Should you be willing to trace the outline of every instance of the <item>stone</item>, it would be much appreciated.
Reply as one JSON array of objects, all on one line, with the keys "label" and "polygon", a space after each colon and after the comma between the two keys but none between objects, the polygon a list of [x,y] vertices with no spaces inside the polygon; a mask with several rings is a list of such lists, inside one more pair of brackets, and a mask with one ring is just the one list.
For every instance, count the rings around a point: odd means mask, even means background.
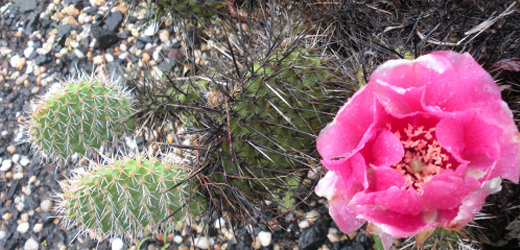
[{"label": "stone", "polygon": [[18,55],[15,55],[10,58],[9,62],[11,66],[11,67],[16,68],[19,64],[22,58]]},{"label": "stone", "polygon": [[93,62],[95,65],[99,65],[103,63],[103,59],[102,55],[98,55],[100,56],[97,56],[93,58]]},{"label": "stone", "polygon": [[77,49],[74,50],[74,54],[77,58],[81,59],[85,57],[85,55],[81,50]]},{"label": "stone", "polygon": [[310,221],[309,222],[313,223],[314,222],[318,219],[319,219],[321,215],[320,214],[317,210],[312,210],[307,213],[306,212],[305,218]]},{"label": "stone", "polygon": [[40,204],[40,209],[44,212],[49,212],[51,209],[53,205],[52,201],[47,199],[45,200],[43,200]]},{"label": "stone", "polygon": [[8,146],[6,150],[11,154],[17,153],[16,152],[16,147],[13,145],[9,145],[11,146]]},{"label": "stone", "polygon": [[28,239],[24,245],[24,250],[38,250],[39,248],[39,243],[31,237],[31,238]]},{"label": "stone", "polygon": [[6,214],[2,215],[2,219],[6,221],[11,219],[12,218],[12,214],[10,213],[4,213]]},{"label": "stone", "polygon": [[173,242],[177,244],[180,244],[184,241],[183,240],[182,236],[179,235],[175,235],[173,239]]},{"label": "stone", "polygon": [[42,223],[39,223],[35,224],[33,228],[33,232],[38,233],[43,229],[43,225]]},{"label": "stone", "polygon": [[15,4],[17,5],[19,9],[22,13],[25,12],[36,9],[37,5],[37,0],[14,0]]},{"label": "stone", "polygon": [[143,54],[142,52],[142,62],[144,63],[149,61],[150,59],[150,55],[148,53],[144,52]]},{"label": "stone", "polygon": [[201,249],[209,249],[210,245],[210,244],[209,240],[205,237],[196,237],[193,242],[194,242],[194,246]]},{"label": "stone", "polygon": [[11,159],[7,159],[3,161],[2,160],[1,168],[0,166],[0,171],[6,172],[7,171],[12,167],[12,163]]},{"label": "stone", "polygon": [[118,37],[116,33],[112,32],[111,31],[98,26],[96,26],[91,29],[93,35],[97,42],[96,43],[96,47],[101,50],[104,50],[112,45],[118,41]]},{"label": "stone", "polygon": [[162,41],[160,42],[166,43],[169,39],[170,34],[169,33],[167,30],[163,30],[159,31],[159,39]]},{"label": "stone", "polygon": [[21,233],[22,233],[22,234],[27,232],[29,228],[29,224],[28,222],[24,222],[24,223],[19,224],[17,228],[17,231]]},{"label": "stone", "polygon": [[117,11],[110,13],[108,17],[104,21],[107,26],[108,30],[112,32],[117,32],[120,26],[123,21],[124,17],[121,11]]},{"label": "stone", "polygon": [[112,241],[111,245],[111,249],[114,250],[122,250],[124,246],[124,244],[120,237],[116,238]]},{"label": "stone", "polygon": [[145,29],[144,34],[146,36],[150,37],[155,35],[156,34],[159,27],[159,23],[157,22],[153,22]]},{"label": "stone", "polygon": [[264,231],[260,231],[258,235],[258,239],[263,247],[266,247],[270,245],[272,237],[272,233],[270,232]]},{"label": "stone", "polygon": [[301,233],[299,237],[298,244],[299,249],[303,250],[307,250],[316,249],[320,246],[325,239],[327,235],[328,231],[328,222],[322,218],[319,218],[314,225],[306,229]]}]

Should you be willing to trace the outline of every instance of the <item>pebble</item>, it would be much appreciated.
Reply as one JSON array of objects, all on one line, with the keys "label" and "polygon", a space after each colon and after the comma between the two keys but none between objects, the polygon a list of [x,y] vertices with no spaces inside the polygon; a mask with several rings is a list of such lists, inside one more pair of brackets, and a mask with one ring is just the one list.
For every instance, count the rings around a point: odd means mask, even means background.
[{"label": "pebble", "polygon": [[11,219],[12,218],[12,214],[10,213],[5,213],[2,217],[5,221],[6,219],[6,221]]},{"label": "pebble", "polygon": [[340,238],[338,234],[328,234],[327,236],[331,243],[338,242],[340,241]]},{"label": "pebble", "polygon": [[159,27],[159,23],[157,22],[153,22],[155,23],[152,23],[145,29],[144,34],[146,36],[152,36],[156,34]]},{"label": "pebble", "polygon": [[272,237],[272,236],[271,232],[264,231],[260,231],[259,235],[258,233],[258,238],[262,246],[266,247],[270,245]]},{"label": "pebble", "polygon": [[205,237],[196,237],[194,240],[194,246],[201,249],[209,249],[210,245],[210,244],[209,240]]},{"label": "pebble", "polygon": [[7,159],[3,161],[2,160],[2,164],[0,168],[0,171],[4,171],[4,172],[9,170],[11,168],[12,164],[12,163],[11,159]]},{"label": "pebble", "polygon": [[184,241],[183,240],[182,236],[178,235],[175,235],[173,239],[173,243],[174,241],[176,244],[180,244]]},{"label": "pebble", "polygon": [[[36,94],[39,93],[40,89],[41,88],[37,86],[33,88],[32,87],[31,92],[32,94]],[[38,78],[41,79],[41,78],[42,77]]]},{"label": "pebble", "polygon": [[12,145],[8,146],[6,150],[11,154],[17,153],[16,152],[16,147]]},{"label": "pebble", "polygon": [[116,238],[112,241],[111,245],[111,249],[114,250],[119,250],[123,249],[124,245],[124,244],[120,237]]},{"label": "pebble", "polygon": [[[24,167],[28,165],[30,162],[29,158],[25,156],[23,156],[22,158],[21,156],[20,165]],[[33,87],[33,91],[35,89],[38,89],[39,92],[39,87],[35,87],[34,89]]]},{"label": "pebble", "polygon": [[321,215],[320,214],[317,210],[312,210],[307,213],[306,213],[305,217],[308,221],[312,223],[316,221],[316,220],[320,218]]},{"label": "pebble", "polygon": [[29,224],[28,222],[24,222],[24,223],[19,224],[17,228],[17,231],[23,234],[23,233],[27,232],[29,228]]},{"label": "pebble", "polygon": [[38,223],[34,225],[33,230],[35,233],[39,233],[43,228],[43,224],[42,223]]},{"label": "pebble", "polygon": [[12,159],[12,162],[17,163],[18,163],[18,162],[20,159],[20,155],[18,154],[14,154],[11,159]]},{"label": "pebble", "polygon": [[121,43],[119,47],[121,51],[127,51],[128,48],[126,44],[122,43]]},{"label": "pebble", "polygon": [[85,57],[84,53],[80,50],[79,49],[75,49],[74,52],[75,56],[80,59],[84,58]]},{"label": "pebble", "polygon": [[5,231],[0,231],[0,239],[1,241],[4,237],[5,239],[6,233]]},{"label": "pebble", "polygon": [[39,248],[39,243],[31,237],[32,238],[28,239],[24,245],[24,250],[38,250]]},{"label": "pebble", "polygon": [[53,205],[51,200],[45,199],[47,200],[43,200],[40,204],[40,208],[43,212],[47,212],[51,210],[52,206]]},{"label": "pebble", "polygon": [[106,53],[105,56],[106,63],[107,62],[112,62],[114,61],[114,57],[110,54]]},{"label": "pebble", "polygon": [[24,51],[24,53],[23,51],[25,57],[28,58],[29,58],[34,51],[34,48],[32,47],[27,47]]},{"label": "pebble", "polygon": [[149,54],[145,52],[146,53],[142,53],[142,62],[147,62],[151,59],[150,58]]},{"label": "pebble", "polygon": [[29,218],[29,215],[27,213],[23,213],[20,218],[21,218],[21,221],[24,222],[28,222]]},{"label": "pebble", "polygon": [[101,55],[97,56],[93,58],[93,63],[98,65],[103,63],[103,59]]},{"label": "pebble", "polygon": [[169,33],[167,30],[161,30],[159,33],[159,40],[160,38],[161,42],[166,43],[169,39],[170,34]]},{"label": "pebble", "polygon": [[15,55],[11,57],[9,61],[11,66],[11,67],[16,68],[19,64],[21,60],[21,57],[19,55]]},{"label": "pebble", "polygon": [[307,228],[311,225],[310,224],[308,220],[303,220],[299,222],[298,225],[299,227],[303,229],[303,228]]}]

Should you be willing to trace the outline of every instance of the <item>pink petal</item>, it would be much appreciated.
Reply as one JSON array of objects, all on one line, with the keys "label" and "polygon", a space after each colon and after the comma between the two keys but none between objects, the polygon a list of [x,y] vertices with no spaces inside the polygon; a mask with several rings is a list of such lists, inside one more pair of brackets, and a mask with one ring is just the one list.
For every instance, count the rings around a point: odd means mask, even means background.
[{"label": "pink petal", "polygon": [[379,80],[375,80],[376,84],[381,85],[376,89],[374,91],[379,101],[388,113],[390,113],[396,117],[400,117],[418,112],[424,111],[421,102],[422,96],[425,89],[424,87],[413,88],[409,89],[405,89],[391,85],[385,82]]},{"label": "pink petal", "polygon": [[460,206],[456,217],[450,223],[449,227],[453,229],[460,229],[466,226],[474,217],[477,212],[481,210],[483,204],[484,204],[485,200],[489,193],[484,190],[479,190],[472,192],[469,196],[465,197]]},{"label": "pink petal", "polygon": [[464,180],[452,170],[445,170],[439,173],[423,186],[422,203],[425,211],[433,211],[441,209],[452,209],[458,207],[466,196],[474,190],[480,188],[480,184],[473,176],[467,176]]},{"label": "pink petal", "polygon": [[398,213],[389,209],[386,209],[378,205],[363,205],[358,207],[358,212],[367,220],[375,224],[383,227],[384,232],[392,235],[398,237],[408,237],[412,236],[425,229],[432,226],[426,223],[422,214],[415,215]]},{"label": "pink petal", "polygon": [[369,193],[363,192],[357,194],[352,198],[351,204],[362,206],[371,205],[381,206],[387,208],[389,212],[396,212],[402,214],[409,214],[415,216],[419,214],[423,211],[423,204],[420,202],[422,201],[420,195],[414,190],[408,190],[394,186],[384,191],[374,192]]},{"label": "pink petal", "polygon": [[383,110],[381,106],[376,104],[375,96],[373,94],[372,85],[366,85],[362,89],[355,93],[344,106],[340,109],[333,122],[327,125],[320,133],[317,139],[317,148],[321,156],[325,159],[331,159],[341,157],[348,158],[356,151],[367,141],[372,137],[375,132],[371,128],[374,126],[377,109]]},{"label": "pink petal", "polygon": [[404,154],[404,149],[402,144],[398,138],[394,134],[387,130],[382,131],[384,132],[379,133],[372,147],[372,156],[374,160],[374,166],[390,166],[400,161]]},{"label": "pink petal", "polygon": [[345,196],[346,189],[341,177],[337,175],[333,171],[329,171],[319,182],[316,187],[315,192],[318,196],[325,197],[329,200],[329,213],[342,232],[348,234],[358,229],[367,221],[362,218],[358,218],[356,212],[350,208],[348,197]]},{"label": "pink petal", "polygon": [[520,174],[520,169],[519,171],[520,163],[520,159],[519,155],[520,149],[520,145],[516,143],[516,144],[509,143],[511,144],[502,145],[500,158],[496,163],[494,167],[489,172],[485,179],[488,180],[498,177],[502,177],[511,181],[518,185]]},{"label": "pink petal", "polygon": [[399,172],[392,168],[388,167],[377,167],[373,169],[376,181],[375,180],[376,184],[372,191],[383,191],[388,189],[391,187],[395,187],[400,188],[404,187],[405,183],[405,179]]}]

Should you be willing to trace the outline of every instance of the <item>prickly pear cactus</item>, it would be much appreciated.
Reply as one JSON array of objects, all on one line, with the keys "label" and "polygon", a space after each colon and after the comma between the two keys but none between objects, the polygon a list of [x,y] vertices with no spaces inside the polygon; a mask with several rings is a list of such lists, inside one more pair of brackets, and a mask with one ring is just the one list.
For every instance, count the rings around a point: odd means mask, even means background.
[{"label": "prickly pear cactus", "polygon": [[120,86],[105,79],[85,78],[72,82],[62,83],[62,88],[52,89],[31,109],[30,118],[27,124],[30,139],[29,140],[42,155],[55,159],[65,159],[74,154],[86,155],[108,143],[118,139],[125,132],[129,132],[135,128],[135,123],[131,116],[135,111],[132,107],[133,101],[129,92],[123,90]]},{"label": "prickly pear cactus", "polygon": [[[230,92],[235,92],[233,99],[228,101],[230,117],[229,125],[233,140],[234,153],[240,158],[245,159],[252,165],[270,166],[270,168],[281,168],[296,164],[300,161],[298,151],[305,152],[310,148],[313,139],[328,120],[322,113],[327,109],[326,90],[326,84],[331,74],[322,64],[322,59],[302,49],[289,52],[277,50],[266,56],[260,57],[244,75],[244,82],[236,85]],[[214,91],[206,93],[206,97],[209,107],[224,108],[224,94]],[[211,86],[210,81],[203,81],[202,85]],[[226,116],[222,116],[221,121],[227,123]],[[225,150],[229,152],[228,145]]]},{"label": "prickly pear cactus", "polygon": [[215,2],[217,1],[195,0],[157,0],[157,4],[167,13],[175,10],[179,12],[188,17],[191,17],[193,12],[197,17],[208,18],[214,16],[216,12],[213,9],[219,8],[225,5],[224,4]]},{"label": "prickly pear cactus", "polygon": [[[188,214],[199,215],[205,208],[205,200],[198,193],[193,183],[190,187],[189,181],[183,182],[189,175],[188,170],[165,160],[159,160],[155,158],[146,158],[139,155],[131,158],[127,157],[107,165],[95,165],[92,170],[77,174],[73,178],[60,183],[64,194],[60,195],[59,211],[67,221],[67,225],[78,226],[84,231],[90,230],[101,236],[140,236],[144,231],[158,232],[158,225],[172,226],[180,220],[185,219]],[[161,222],[166,219],[165,225]],[[172,217],[168,218],[173,213]]]}]

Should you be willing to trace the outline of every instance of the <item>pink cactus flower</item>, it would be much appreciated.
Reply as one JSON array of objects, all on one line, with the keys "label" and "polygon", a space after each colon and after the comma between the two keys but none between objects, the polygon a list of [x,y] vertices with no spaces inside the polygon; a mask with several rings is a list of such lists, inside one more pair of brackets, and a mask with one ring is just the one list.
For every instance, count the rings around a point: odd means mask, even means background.
[{"label": "pink cactus flower", "polygon": [[369,83],[356,92],[340,110],[332,123],[322,130],[317,140],[317,148],[323,158],[322,163],[329,171],[316,187],[316,194],[329,199],[329,212],[339,228],[346,234],[358,229],[368,220],[369,231],[380,235],[385,248],[389,249],[394,239],[415,236],[420,241],[426,239],[437,226],[451,231],[467,225],[481,208],[487,196],[500,190],[500,182],[504,178],[518,184],[520,169],[520,134],[513,120],[512,112],[501,98],[500,91],[490,75],[467,53],[461,54],[450,51],[438,51],[412,60],[394,60],[384,63],[371,75]]}]

